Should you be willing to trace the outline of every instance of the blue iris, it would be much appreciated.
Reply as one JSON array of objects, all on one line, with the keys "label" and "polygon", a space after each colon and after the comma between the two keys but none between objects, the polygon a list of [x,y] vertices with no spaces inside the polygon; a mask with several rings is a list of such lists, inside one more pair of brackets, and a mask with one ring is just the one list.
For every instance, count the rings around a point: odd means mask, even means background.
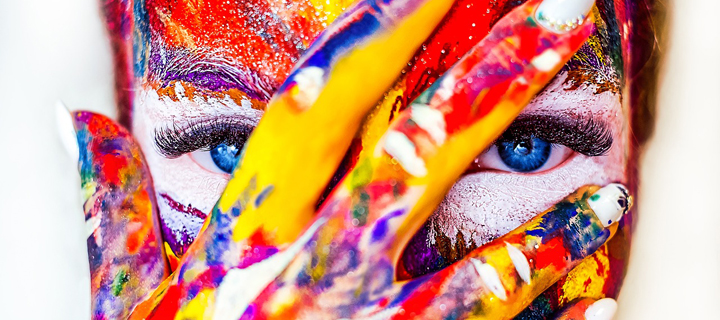
[{"label": "blue iris", "polygon": [[529,138],[531,139],[510,141],[501,141],[497,144],[499,155],[502,161],[511,169],[518,172],[531,172],[536,170],[543,166],[549,159],[551,152],[551,143],[535,137]]},{"label": "blue iris", "polygon": [[215,147],[210,150],[210,154],[213,161],[216,166],[223,171],[227,173],[232,173],[232,171],[237,162],[238,157],[241,149],[233,145],[229,145],[222,143]]}]

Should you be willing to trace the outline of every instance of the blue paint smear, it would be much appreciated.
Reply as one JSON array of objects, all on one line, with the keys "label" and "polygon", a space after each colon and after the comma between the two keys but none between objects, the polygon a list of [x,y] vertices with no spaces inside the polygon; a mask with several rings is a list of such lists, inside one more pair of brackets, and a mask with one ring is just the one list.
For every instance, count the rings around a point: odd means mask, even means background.
[{"label": "blue paint smear", "polygon": [[573,259],[581,259],[596,251],[605,241],[609,236],[610,232],[606,229],[595,226],[592,223],[590,215],[581,214],[574,203],[564,201],[555,205],[553,211],[545,215],[538,229],[529,230],[525,233],[532,236],[541,237],[544,241],[548,240],[558,233],[564,238],[564,247],[570,254]]},{"label": "blue paint smear", "polygon": [[388,221],[391,219],[403,214],[405,211],[405,209],[400,209],[386,215],[382,217],[376,222],[372,232],[372,241],[375,242],[383,239],[387,233],[388,229]]},{"label": "blue paint smear", "polygon": [[[330,35],[328,39],[324,41],[315,42],[310,49],[311,54],[300,68],[296,69],[288,78],[291,81],[287,81],[280,87],[279,92],[287,91],[288,87],[294,84],[293,78],[306,67],[319,67],[327,72],[333,63],[344,54],[348,52],[358,44],[373,36],[377,30],[382,26],[376,17],[368,12],[364,12],[359,19],[349,24],[343,29],[334,34]],[[322,39],[323,35],[318,38]]]},{"label": "blue paint smear", "polygon": [[255,208],[259,208],[262,203],[266,200],[270,193],[274,190],[274,186],[273,185],[269,185],[262,191],[258,195],[255,201]]}]

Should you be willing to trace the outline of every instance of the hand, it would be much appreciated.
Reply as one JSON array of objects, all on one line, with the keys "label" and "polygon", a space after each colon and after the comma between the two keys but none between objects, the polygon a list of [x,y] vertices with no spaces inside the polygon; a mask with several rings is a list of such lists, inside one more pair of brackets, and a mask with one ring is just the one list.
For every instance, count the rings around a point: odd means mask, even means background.
[{"label": "hand", "polygon": [[[379,144],[368,149],[316,215],[314,207],[368,109],[382,94],[417,47],[432,30],[451,3],[434,0],[422,5],[392,4],[380,16],[381,26],[368,26],[353,19],[372,9],[367,3],[358,6],[320,38],[301,65],[280,90],[246,148],[244,158],[195,243],[181,262],[180,268],[157,289],[151,299],[136,308],[133,317],[168,317],[175,314],[187,317],[222,316],[226,311],[232,316],[279,317],[286,310],[296,316],[313,314],[356,317],[376,315],[411,317],[434,312],[461,317],[476,315],[510,317],[520,311],[537,295],[606,241],[611,233],[589,208],[580,217],[593,231],[582,237],[565,222],[555,222],[561,214],[552,209],[532,221],[552,221],[558,228],[527,236],[524,242],[506,238],[513,234],[530,234],[531,222],[501,239],[530,251],[524,255],[538,254],[552,238],[580,251],[567,250],[570,257],[564,264],[532,269],[532,283],[523,282],[514,262],[509,264],[507,244],[497,241],[480,248],[464,260],[432,276],[402,283],[393,281],[396,256],[473,157],[488,146],[589,36],[593,24],[587,23],[568,33],[556,34],[532,22],[536,1],[521,7],[502,20],[482,43],[395,121]],[[111,257],[103,257],[99,265],[112,269],[119,266],[116,261],[129,261],[126,273],[92,272],[103,292],[123,297],[124,309],[118,309],[94,292],[97,309],[122,318],[147,293],[145,289],[162,280],[166,271],[158,266],[148,275],[133,252],[109,251]],[[147,193],[149,177],[138,151],[124,155],[136,165],[114,180],[112,172],[101,172],[113,186],[135,199]],[[128,141],[126,150],[134,150],[128,135],[122,130],[101,132],[93,130],[87,114],[77,114],[78,132],[86,128],[100,145],[106,140]],[[163,265],[158,241],[146,241],[139,252],[148,252],[153,266]],[[336,274],[324,274],[346,260],[345,252],[356,252],[359,264]],[[586,208],[589,189],[581,190],[559,205],[572,204],[572,208]],[[122,229],[137,225],[120,222],[95,228],[98,233],[122,234]],[[329,306],[343,290],[342,282],[354,292],[352,303]],[[433,284],[471,279],[476,286],[436,289]],[[415,312],[400,313],[381,301],[423,307]],[[490,268],[503,277],[499,287],[482,274]],[[518,62],[508,73],[491,76],[483,70],[508,69],[511,58]],[[153,214],[141,214],[143,229],[153,231]],[[377,274],[387,275],[380,287],[363,286]],[[99,169],[122,168],[102,163],[108,159],[93,158]],[[110,206],[121,222],[126,207]],[[357,296],[377,295],[378,301],[358,301]],[[344,102],[342,114],[332,114],[339,100]],[[316,57],[330,53],[334,65]],[[456,297],[477,296],[458,305]],[[339,39],[354,46],[335,48]],[[369,61],[383,68],[369,68],[362,62]],[[87,148],[90,152],[107,153],[103,148]],[[562,252],[553,251],[549,257],[562,258]],[[425,297],[425,305],[410,297]],[[99,193],[101,199],[119,199]],[[509,278],[520,285],[508,287]],[[304,164],[293,163],[303,155]],[[281,149],[286,157],[275,157]],[[278,296],[291,300],[285,304]]]}]

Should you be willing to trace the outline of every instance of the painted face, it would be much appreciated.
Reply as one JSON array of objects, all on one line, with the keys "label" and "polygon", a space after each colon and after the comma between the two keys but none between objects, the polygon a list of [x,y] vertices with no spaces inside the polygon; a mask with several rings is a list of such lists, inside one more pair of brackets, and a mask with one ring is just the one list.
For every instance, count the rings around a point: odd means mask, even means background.
[{"label": "painted face", "polygon": [[[146,0],[136,2],[130,11],[107,12],[109,17],[132,13],[133,28],[109,23],[132,42],[133,72],[117,77],[136,89],[121,111],[121,119],[131,119],[131,128],[144,151],[153,177],[168,254],[179,258],[187,250],[226,184],[243,144],[263,114],[267,102],[313,39],[353,1],[349,0],[317,1],[311,0],[285,1],[263,0],[235,1]],[[623,66],[620,36],[617,17],[625,14],[625,6],[616,6],[610,1],[598,1],[597,31],[581,50],[532,102],[492,147],[480,154],[450,191],[435,213],[413,239],[401,259],[398,278],[415,277],[435,271],[458,260],[473,249],[510,231],[584,184],[633,183],[630,139],[629,108],[623,105]],[[500,17],[523,1],[495,0],[460,0],[443,24],[418,52],[384,100],[380,102],[348,156],[349,164],[365,142],[378,138],[379,129],[426,88],[479,40]],[[584,281],[584,289],[600,294],[615,295],[624,269],[629,236],[629,222],[625,224],[610,245],[579,269],[591,270],[592,276],[579,273],[558,284],[566,292],[568,284]],[[550,306],[574,296],[553,291]]]}]

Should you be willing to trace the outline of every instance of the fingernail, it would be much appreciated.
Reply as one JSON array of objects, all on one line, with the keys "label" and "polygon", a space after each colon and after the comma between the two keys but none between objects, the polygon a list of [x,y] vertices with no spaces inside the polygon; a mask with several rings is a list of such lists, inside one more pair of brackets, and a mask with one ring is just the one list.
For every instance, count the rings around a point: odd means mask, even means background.
[{"label": "fingernail", "polygon": [[70,112],[62,102],[58,101],[55,105],[56,121],[59,137],[67,153],[73,161],[79,161],[79,150],[74,122],[73,118]]},{"label": "fingernail", "polygon": [[607,227],[621,219],[623,215],[627,212],[632,205],[632,198],[625,187],[620,184],[610,184],[595,192],[588,200],[588,204],[594,212],[596,216],[600,219],[605,227]]},{"label": "fingernail", "polygon": [[538,7],[536,13],[536,20],[544,27],[557,33],[564,33],[573,30],[583,23],[593,6],[595,1],[593,0],[544,0]]},{"label": "fingernail", "polygon": [[612,320],[617,310],[617,303],[614,299],[610,298],[605,298],[595,302],[586,310],[585,315],[585,320]]}]

